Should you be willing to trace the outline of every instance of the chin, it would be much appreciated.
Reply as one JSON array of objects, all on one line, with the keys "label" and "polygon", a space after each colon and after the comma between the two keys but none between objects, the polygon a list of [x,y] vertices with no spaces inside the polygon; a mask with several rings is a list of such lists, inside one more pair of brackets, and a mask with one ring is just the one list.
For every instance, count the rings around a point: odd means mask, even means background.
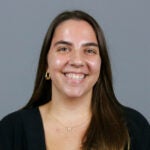
[{"label": "chin", "polygon": [[71,92],[65,94],[68,99],[78,99],[82,98],[88,94],[86,93],[84,93],[80,91],[75,91],[77,92],[73,92],[69,93]]}]

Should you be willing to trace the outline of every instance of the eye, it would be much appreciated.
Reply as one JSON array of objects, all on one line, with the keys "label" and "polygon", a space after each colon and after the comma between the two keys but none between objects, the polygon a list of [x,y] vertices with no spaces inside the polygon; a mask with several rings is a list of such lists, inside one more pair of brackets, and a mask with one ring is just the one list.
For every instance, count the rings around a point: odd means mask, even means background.
[{"label": "eye", "polygon": [[85,49],[85,52],[88,54],[92,54],[90,55],[94,54],[97,54],[98,52],[98,50],[91,48],[87,48],[89,49]]},{"label": "eye", "polygon": [[68,47],[62,46],[64,47],[58,47],[57,50],[59,52],[63,52],[61,53],[67,52],[71,51],[70,50]]}]

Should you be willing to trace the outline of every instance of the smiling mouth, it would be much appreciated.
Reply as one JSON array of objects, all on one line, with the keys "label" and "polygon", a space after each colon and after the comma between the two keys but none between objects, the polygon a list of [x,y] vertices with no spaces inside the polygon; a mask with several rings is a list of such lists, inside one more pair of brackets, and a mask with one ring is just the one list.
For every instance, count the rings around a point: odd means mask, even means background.
[{"label": "smiling mouth", "polygon": [[79,73],[65,73],[65,76],[71,79],[77,80],[81,80],[85,78],[87,76],[85,74]]}]

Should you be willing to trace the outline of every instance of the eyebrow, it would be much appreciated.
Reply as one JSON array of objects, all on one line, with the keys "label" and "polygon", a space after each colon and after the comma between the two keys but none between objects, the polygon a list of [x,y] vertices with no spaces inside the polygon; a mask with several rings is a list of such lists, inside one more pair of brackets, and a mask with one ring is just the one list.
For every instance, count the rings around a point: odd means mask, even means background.
[{"label": "eyebrow", "polygon": [[62,44],[71,46],[74,45],[70,42],[61,40],[62,41],[58,41],[53,45],[56,46],[60,44]]},{"label": "eyebrow", "polygon": [[89,42],[82,45],[86,47],[87,46],[92,46],[99,47],[97,43],[91,42]]},{"label": "eyebrow", "polygon": [[[53,45],[56,46],[60,44],[62,44],[71,46],[74,45],[70,42],[61,40],[59,41],[58,41]],[[85,47],[88,46],[92,46],[99,47],[97,43],[93,42],[88,42],[86,43],[85,43],[81,46]]]}]

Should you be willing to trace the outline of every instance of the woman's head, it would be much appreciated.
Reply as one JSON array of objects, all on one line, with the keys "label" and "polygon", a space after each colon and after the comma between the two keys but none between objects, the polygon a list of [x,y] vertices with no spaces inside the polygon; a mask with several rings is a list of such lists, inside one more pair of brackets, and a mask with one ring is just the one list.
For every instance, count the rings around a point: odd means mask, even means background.
[{"label": "woman's head", "polygon": [[45,80],[45,74],[47,70],[48,64],[47,58],[51,45],[52,40],[55,32],[58,26],[64,22],[68,20],[84,21],[88,23],[92,28],[94,30],[98,45],[99,49],[99,53],[101,58],[101,72],[96,83],[94,87],[93,95],[94,95],[98,98],[96,95],[99,95],[100,91],[100,87],[102,90],[104,87],[104,90],[107,89],[108,84],[110,85],[109,88],[111,88],[111,79],[112,81],[111,73],[110,64],[107,51],[105,39],[103,32],[101,28],[98,24],[95,19],[88,14],[84,12],[80,11],[66,11],[60,14],[54,19],[49,27],[45,37],[41,51],[39,62],[36,79],[33,94],[29,103],[28,104],[29,107],[37,106],[45,103],[49,101],[51,98],[52,93],[51,88],[51,80]]},{"label": "woman's head", "polygon": [[[71,20],[78,21],[82,21],[86,22],[92,27],[93,31],[94,31],[98,46],[99,52],[101,59],[101,65],[99,66],[101,71],[100,72],[98,79],[94,87],[95,93],[93,90],[95,97],[98,93],[99,94],[100,89],[100,85],[102,89],[104,85],[105,86],[108,86],[104,84],[112,84],[111,83],[111,74],[110,65],[108,56],[107,51],[105,40],[102,29],[101,28],[98,24],[95,19],[88,14],[84,12],[80,11],[67,11],[58,15],[52,22],[46,34],[43,44],[40,57],[39,64],[38,68],[36,81],[35,83],[35,87],[32,98],[37,102],[37,105],[42,104],[48,102],[51,98],[51,80],[47,81],[45,79],[45,74],[47,70],[48,66],[48,62],[47,59],[48,55],[51,45],[55,32],[60,25],[67,21]],[[109,86],[111,89],[111,85]]]}]

